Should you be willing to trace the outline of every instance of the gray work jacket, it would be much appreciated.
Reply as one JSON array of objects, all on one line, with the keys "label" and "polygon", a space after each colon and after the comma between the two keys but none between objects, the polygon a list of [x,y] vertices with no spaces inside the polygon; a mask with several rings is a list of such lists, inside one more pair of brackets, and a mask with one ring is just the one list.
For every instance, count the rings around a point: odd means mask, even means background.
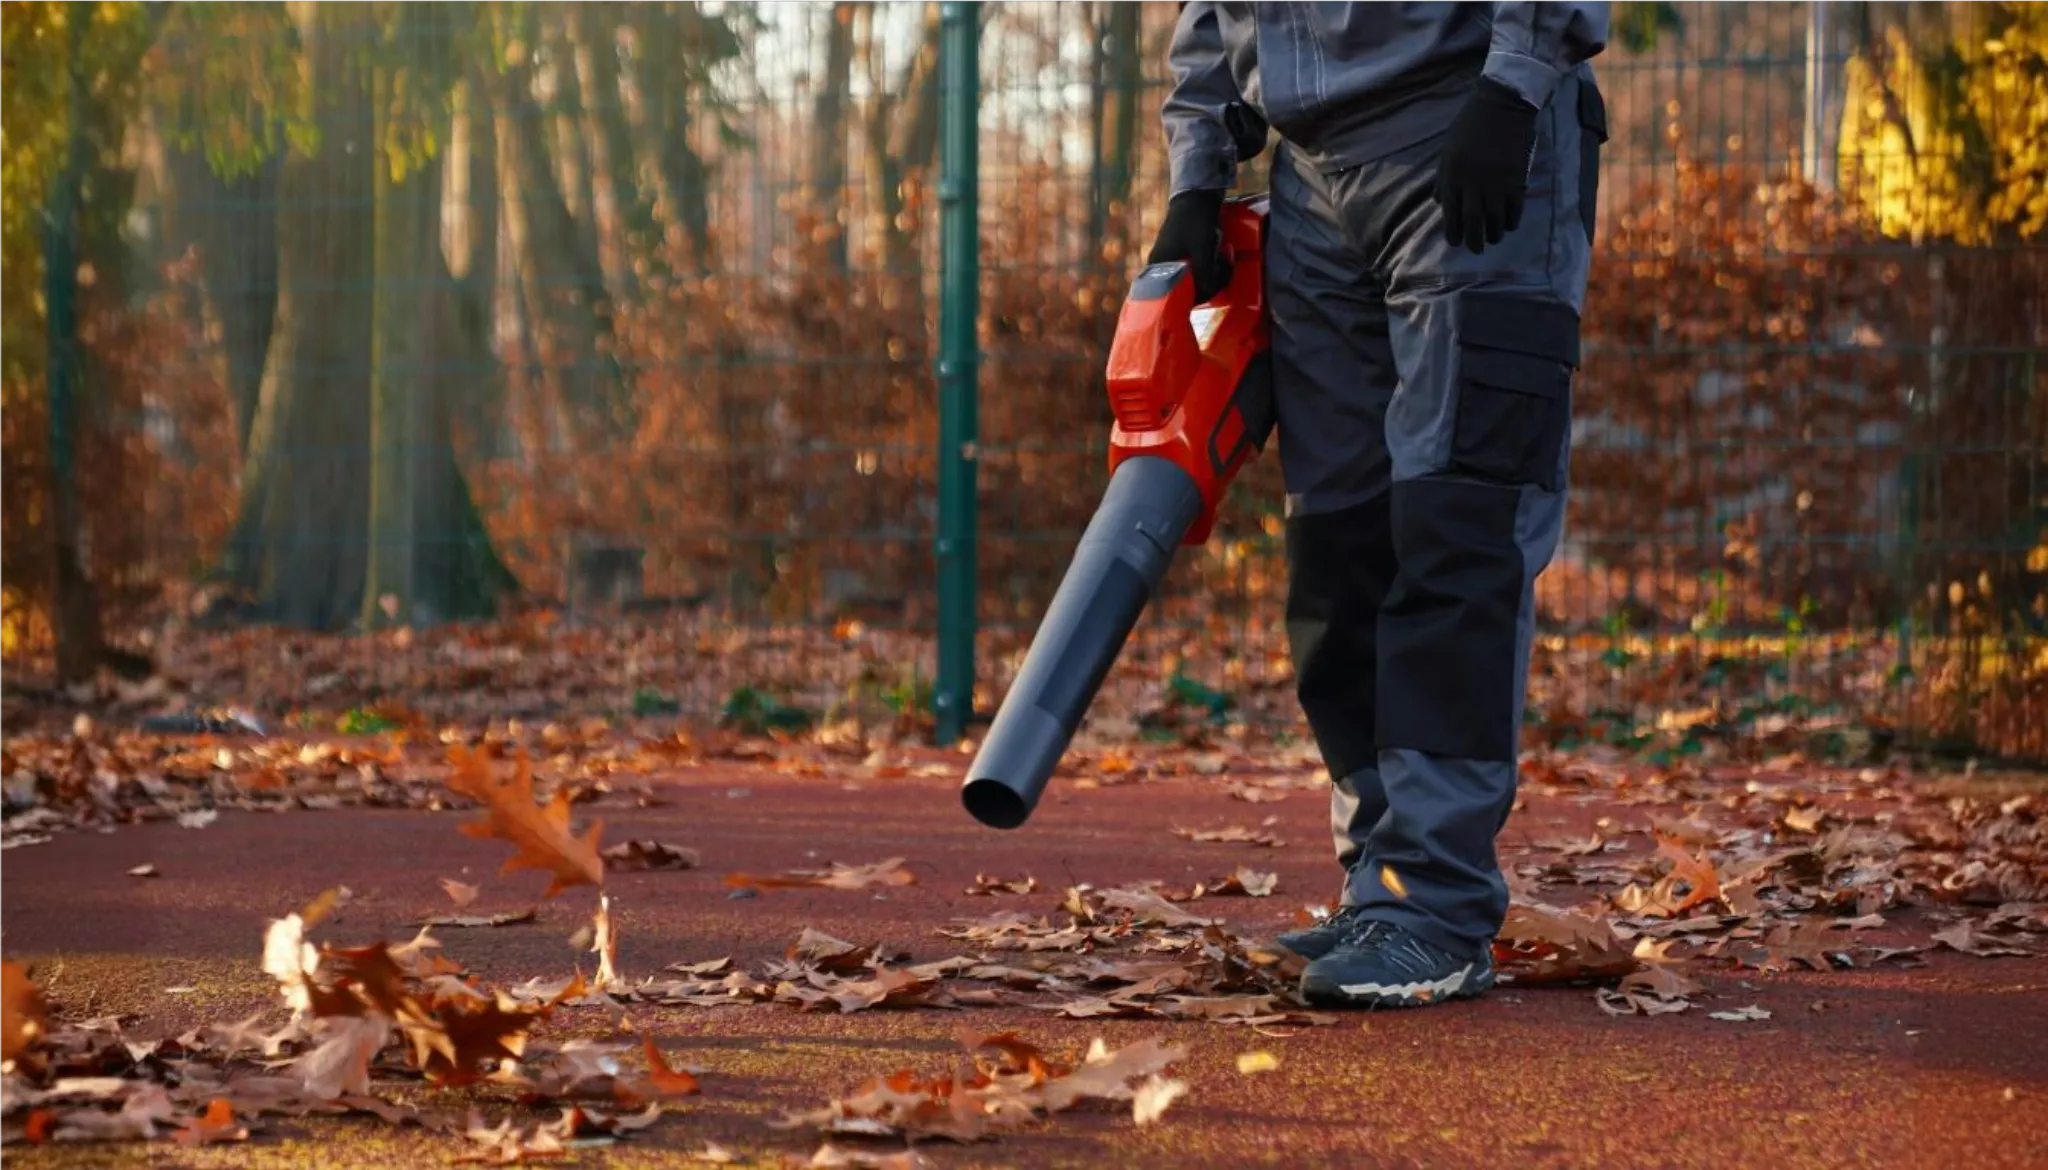
[{"label": "gray work jacket", "polygon": [[1234,3],[1190,2],[1182,10],[1171,47],[1172,88],[1162,110],[1170,154],[1172,191],[1227,188],[1234,182],[1237,163],[1258,153],[1269,125],[1311,164],[1330,171],[1373,161],[1444,131],[1478,77],[1506,84],[1538,108],[1545,106],[1563,74],[1580,68],[1605,46],[1609,22],[1606,3]]}]

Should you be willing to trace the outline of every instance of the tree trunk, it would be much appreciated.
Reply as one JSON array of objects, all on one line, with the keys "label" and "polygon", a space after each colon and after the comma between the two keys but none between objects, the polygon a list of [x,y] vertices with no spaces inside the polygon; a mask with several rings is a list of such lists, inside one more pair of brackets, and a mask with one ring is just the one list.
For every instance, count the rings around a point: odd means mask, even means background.
[{"label": "tree trunk", "polygon": [[442,245],[453,282],[452,313],[469,351],[480,355],[480,365],[465,367],[466,375],[449,388],[446,401],[454,415],[471,420],[476,452],[485,459],[502,457],[509,449],[505,381],[492,350],[497,310],[500,232],[498,165],[495,128],[482,69],[473,66],[453,92],[450,145],[443,179],[446,191]]},{"label": "tree trunk", "polygon": [[639,189],[633,146],[618,76],[617,15],[608,5],[587,3],[573,6],[570,29],[579,86],[583,99],[601,266],[615,299],[628,303],[639,296],[633,258],[648,246],[654,234],[650,210]]},{"label": "tree trunk", "polygon": [[208,305],[221,330],[227,384],[236,415],[238,439],[245,451],[259,396],[277,302],[277,185],[282,162],[275,154],[265,159],[253,173],[223,180],[200,152],[165,142],[164,155],[170,186],[168,235],[174,255],[190,243],[199,248],[201,277]]},{"label": "tree trunk", "polygon": [[573,228],[579,263],[602,273],[591,145],[586,129],[584,99],[578,76],[574,47],[566,24],[575,17],[558,6],[550,6],[552,22],[547,34],[548,56],[545,76],[553,97],[549,105],[554,141],[553,156],[560,174],[560,188]]},{"label": "tree trunk", "polygon": [[876,91],[863,131],[868,154],[866,170],[871,221],[882,242],[881,255],[885,272],[885,305],[922,321],[923,285],[916,235],[904,216],[908,185],[921,182],[936,152],[938,120],[938,43],[940,27],[937,5],[927,3],[919,47],[895,86],[887,86],[875,59],[878,49],[870,16],[869,42],[870,74]]},{"label": "tree trunk", "polygon": [[549,165],[545,124],[531,94],[531,66],[523,60],[509,62],[497,73],[493,97],[505,183],[503,209],[515,251],[518,279],[534,322],[540,360],[576,428],[579,446],[594,451],[630,429],[633,411],[626,377],[614,347],[613,308],[597,258],[579,246],[576,227]]},{"label": "tree trunk", "polygon": [[313,155],[290,154],[283,162],[278,186],[278,310],[245,460],[241,514],[227,554],[226,576],[247,595],[257,618],[319,629],[339,628],[355,617],[363,592],[368,511],[369,384],[371,251],[373,150],[370,109],[361,71],[349,62],[350,46],[365,36],[362,8],[295,1],[290,7],[299,32],[321,137]]},{"label": "tree trunk", "polygon": [[691,141],[690,93],[685,78],[690,71],[676,67],[692,49],[677,27],[683,15],[674,4],[641,3],[631,8],[636,22],[635,82],[640,91],[638,135],[642,151],[655,161],[663,217],[682,230],[690,246],[692,262],[700,273],[709,270],[713,258],[709,227],[708,170]]},{"label": "tree trunk", "polygon": [[835,271],[844,272],[849,268],[845,214],[847,202],[846,110],[850,94],[856,5],[845,0],[832,5],[825,15],[826,39],[824,74],[814,97],[808,185],[813,213],[830,220],[834,230],[829,246],[829,257]]}]

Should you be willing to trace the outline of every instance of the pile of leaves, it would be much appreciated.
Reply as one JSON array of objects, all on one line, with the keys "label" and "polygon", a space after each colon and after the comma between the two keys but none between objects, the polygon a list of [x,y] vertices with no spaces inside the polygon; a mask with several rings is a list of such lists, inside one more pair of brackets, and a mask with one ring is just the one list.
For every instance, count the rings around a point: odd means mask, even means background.
[{"label": "pile of leaves", "polygon": [[782,1128],[815,1128],[831,1136],[931,1138],[967,1143],[1030,1124],[1087,1102],[1129,1102],[1137,1125],[1150,1124],[1186,1089],[1186,1084],[1160,1075],[1174,1062],[1184,1058],[1185,1051],[1152,1038],[1112,1051],[1098,1037],[1080,1059],[1052,1057],[1011,1032],[962,1038],[965,1060],[947,1073],[925,1076],[907,1068],[870,1080],[816,1110],[786,1116],[777,1123]]},{"label": "pile of leaves", "polygon": [[179,1142],[242,1140],[264,1115],[359,1114],[470,1136],[501,1151],[516,1139],[504,1125],[486,1132],[449,1114],[421,1110],[389,1100],[390,1088],[411,1083],[431,1090],[468,1086],[496,1090],[520,1107],[565,1106],[563,1118],[515,1141],[528,1153],[546,1152],[549,1140],[626,1134],[654,1123],[666,1102],[698,1092],[696,1077],[669,1064],[651,1035],[622,1044],[577,1039],[543,1044],[533,1036],[561,1005],[584,997],[586,985],[579,976],[542,1003],[485,985],[440,952],[440,943],[425,931],[406,944],[314,945],[305,933],[335,906],[335,896],[272,923],[264,940],[263,969],[276,979],[289,1018],[264,1024],[265,1014],[148,1043],[129,1041],[118,1018],[54,1023],[25,971],[7,964],[5,1117],[7,1141],[151,1140],[171,1131]]},{"label": "pile of leaves", "polygon": [[[1533,843],[1552,859],[1524,861],[1510,875],[1519,895],[1496,947],[1495,958],[1508,980],[1525,984],[1604,983],[1600,1006],[1623,1014],[1684,1011],[1701,986],[1679,966],[1721,971],[1829,971],[1915,961],[1933,947],[1984,956],[2048,954],[2048,807],[2030,789],[2014,793],[1983,785],[1948,793],[1922,779],[1884,770],[1815,769],[1791,760],[1734,774],[1690,768],[1649,769],[1597,762],[1582,755],[1538,757],[1524,766],[1527,791],[1606,807],[1653,806],[1640,829],[1609,825],[1584,839]],[[1646,835],[1654,851],[1625,862],[1606,859]],[[1552,888],[1582,904],[1567,910],[1543,901]]]}]

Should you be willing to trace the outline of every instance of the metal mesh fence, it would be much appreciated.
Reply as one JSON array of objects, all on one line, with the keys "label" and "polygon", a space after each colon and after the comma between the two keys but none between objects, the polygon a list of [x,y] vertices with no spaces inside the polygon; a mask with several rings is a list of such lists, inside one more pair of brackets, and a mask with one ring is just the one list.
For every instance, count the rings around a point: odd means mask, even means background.
[{"label": "metal mesh fence", "polygon": [[[717,707],[735,670],[772,690],[826,695],[863,681],[919,699],[930,671],[938,465],[940,11],[926,4],[665,4],[99,5],[81,59],[82,101],[47,111],[81,150],[76,334],[77,434],[86,567],[112,628],[164,632],[264,620],[339,631],[522,612],[542,644],[597,654],[562,631],[601,619],[621,677],[571,701]],[[2028,5],[1616,5],[1616,38],[1596,65],[1611,110],[1566,547],[1540,586],[1547,626],[1533,705],[1555,735],[1642,737],[1677,710],[1680,727],[1872,720],[2013,752],[2048,753],[2042,593],[2048,563],[2042,225],[2043,21]],[[1099,375],[1119,300],[1164,206],[1163,69],[1174,4],[1060,3],[977,5],[980,24],[980,697],[991,710],[1102,486],[1108,421]],[[1241,481],[1215,538],[1185,556],[1110,686],[1118,713],[1193,702],[1289,723],[1277,461],[1270,450]],[[48,436],[39,368],[9,366],[9,653],[45,642]],[[482,681],[456,632],[401,653],[379,637],[341,642],[342,671],[392,693]],[[272,698],[286,707],[318,698],[287,677]]]}]

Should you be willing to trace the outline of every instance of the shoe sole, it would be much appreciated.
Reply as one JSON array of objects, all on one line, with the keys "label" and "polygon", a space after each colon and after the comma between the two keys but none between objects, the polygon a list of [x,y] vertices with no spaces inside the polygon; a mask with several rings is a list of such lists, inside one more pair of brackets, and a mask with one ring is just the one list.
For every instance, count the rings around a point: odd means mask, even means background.
[{"label": "shoe sole", "polygon": [[1469,963],[1442,979],[1391,985],[1371,983],[1342,984],[1311,973],[1304,975],[1301,988],[1303,998],[1314,1004],[1372,1009],[1425,1007],[1460,999],[1476,998],[1492,988],[1497,980],[1492,966]]}]

